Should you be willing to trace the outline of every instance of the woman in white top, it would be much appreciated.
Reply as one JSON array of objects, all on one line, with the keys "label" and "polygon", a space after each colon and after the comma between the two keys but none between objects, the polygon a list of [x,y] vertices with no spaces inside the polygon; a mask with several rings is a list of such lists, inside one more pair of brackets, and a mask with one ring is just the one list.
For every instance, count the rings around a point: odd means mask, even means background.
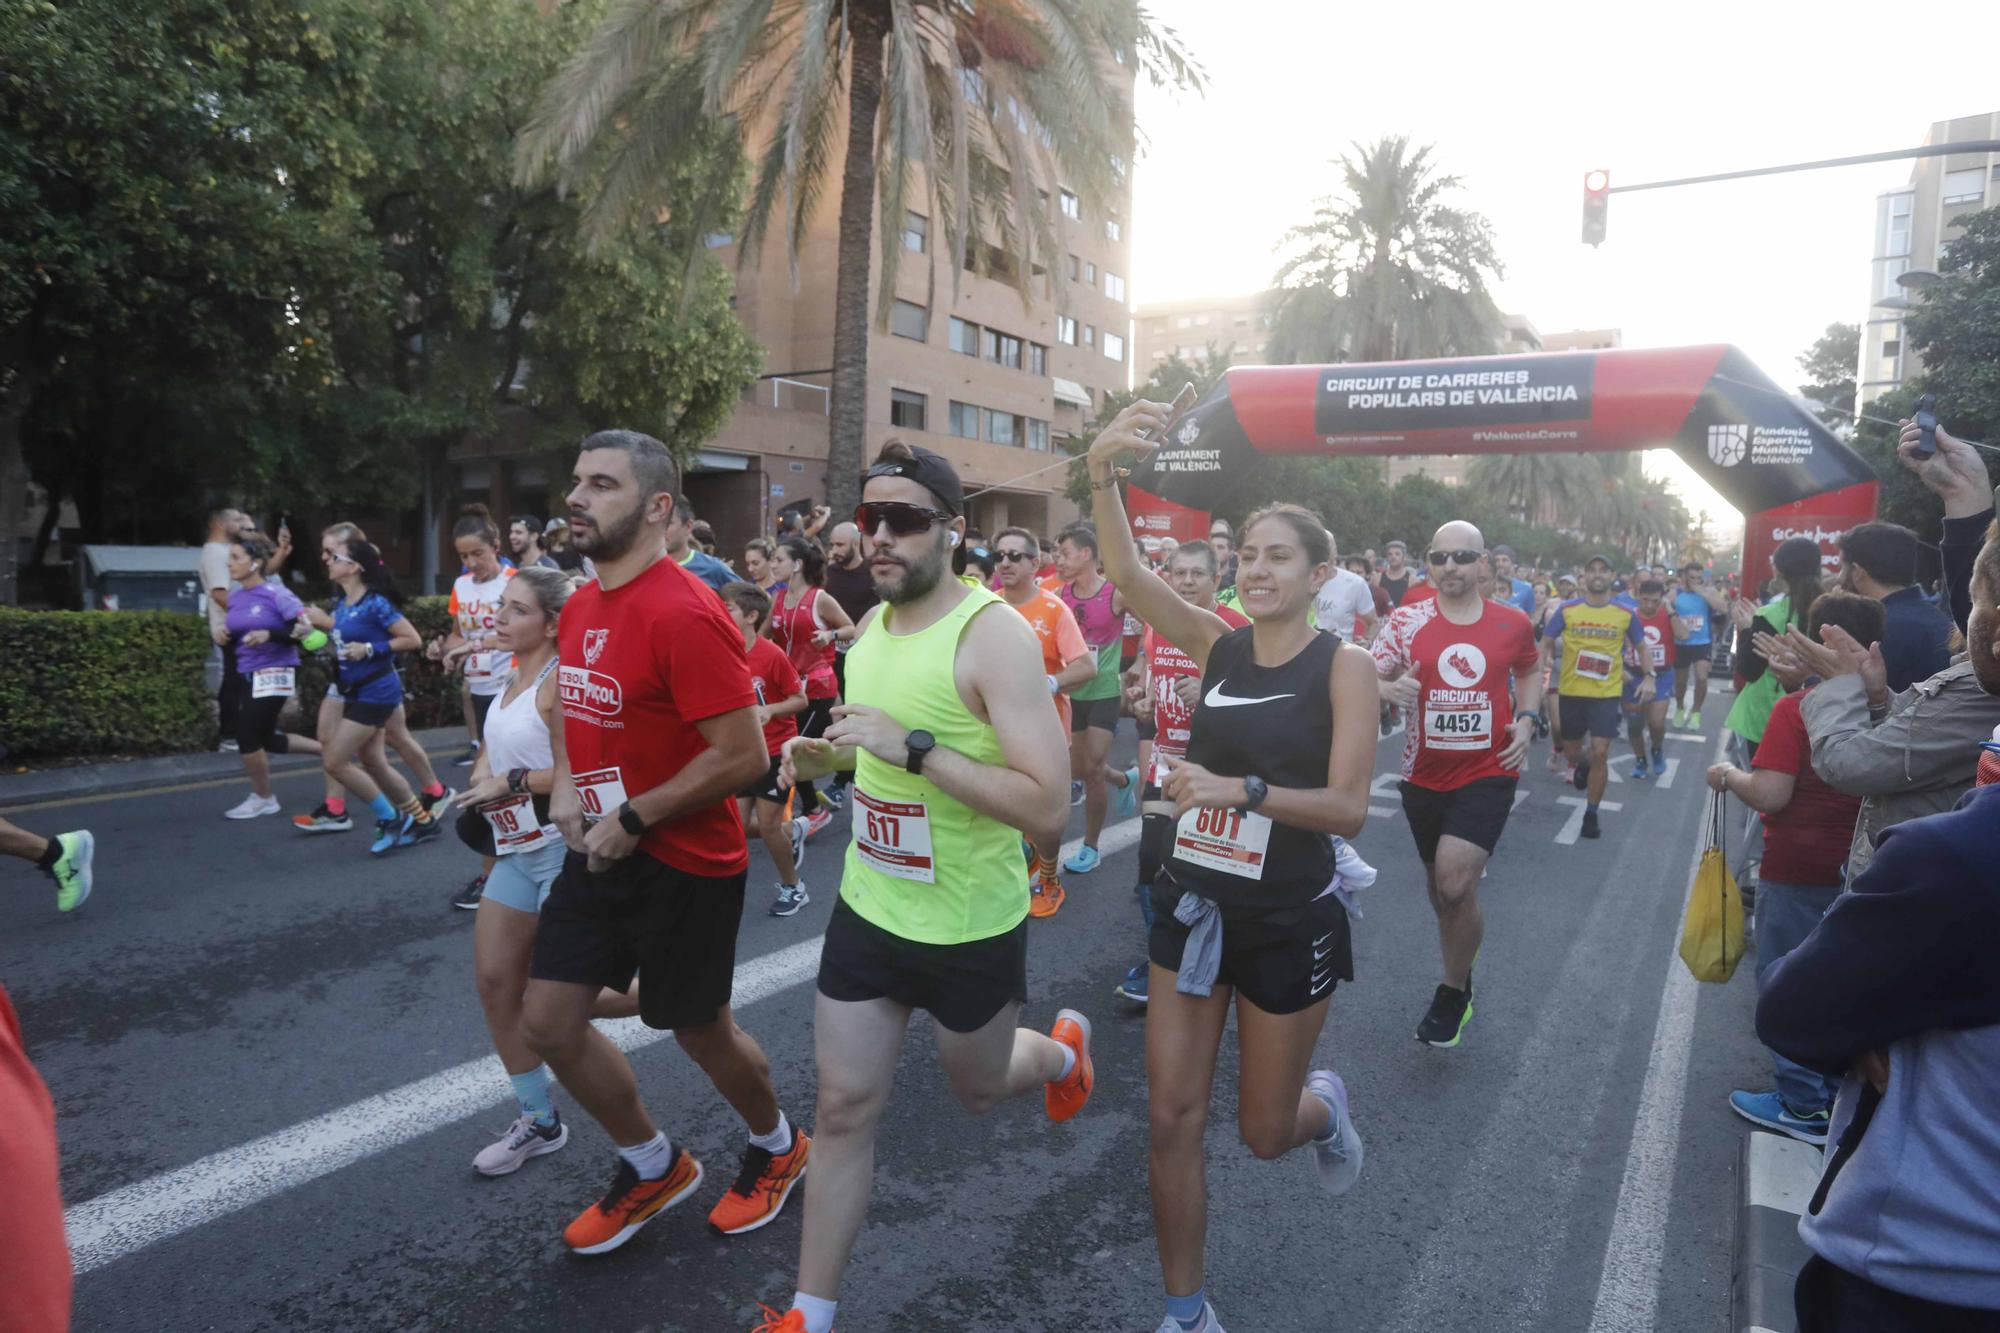
[{"label": "woman in white top", "polygon": [[465,568],[454,584],[448,608],[454,622],[445,635],[429,644],[426,654],[450,670],[463,668],[463,701],[470,744],[456,762],[462,767],[472,765],[482,740],[486,714],[508,678],[508,654],[497,647],[496,616],[509,578],[516,572],[501,558],[499,531],[486,507],[478,504],[465,507],[453,530],[454,547]]}]

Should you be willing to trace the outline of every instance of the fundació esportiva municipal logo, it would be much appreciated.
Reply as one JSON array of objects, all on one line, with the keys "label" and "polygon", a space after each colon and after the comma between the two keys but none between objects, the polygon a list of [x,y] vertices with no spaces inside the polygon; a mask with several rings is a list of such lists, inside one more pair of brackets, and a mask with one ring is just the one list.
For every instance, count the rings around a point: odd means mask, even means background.
[{"label": "fundaci\u00f3 esportiva municipal logo", "polygon": [[1723,424],[1709,426],[1707,433],[1707,453],[1713,463],[1724,467],[1733,467],[1744,461],[1748,450],[1749,428],[1747,424]]}]

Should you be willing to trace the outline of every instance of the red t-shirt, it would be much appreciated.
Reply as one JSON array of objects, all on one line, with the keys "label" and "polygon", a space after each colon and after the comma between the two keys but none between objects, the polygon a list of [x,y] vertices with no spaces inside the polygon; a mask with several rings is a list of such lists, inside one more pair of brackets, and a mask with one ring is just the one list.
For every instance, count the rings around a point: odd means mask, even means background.
[{"label": "red t-shirt", "polygon": [[826,628],[817,613],[819,590],[810,588],[795,606],[786,606],[787,593],[775,595],[770,628],[771,638],[785,651],[798,674],[805,680],[809,699],[832,699],[838,694],[834,665],[836,650],[832,644],[820,645],[813,641],[817,631]]},{"label": "red t-shirt", "polygon": [[69,1328],[72,1296],[72,1265],[64,1228],[54,1108],[46,1087],[25,1053],[16,1016],[4,987],[0,987],[0,1124],[7,1126],[6,1142],[0,1145],[0,1196],[6,1210],[5,1244],[0,1246],[0,1323],[10,1333],[64,1333]]},{"label": "red t-shirt", "polygon": [[[741,632],[709,587],[671,559],[662,559],[629,583],[607,593],[596,581],[577,589],[564,608],[559,637],[559,691],[564,711],[567,758],[587,818],[612,817],[618,804],[664,784],[708,747],[694,723],[755,704]],[[734,799],[726,796],[673,822],[650,827],[639,844],[644,851],[677,870],[710,877],[738,874],[747,868],[747,850]]]},{"label": "red t-shirt", "polygon": [[[1181,678],[1199,677],[1199,670],[1192,659],[1178,646],[1149,627],[1143,637],[1155,726],[1153,771],[1144,778],[1151,785],[1161,785],[1166,769],[1166,757],[1185,759],[1190,734],[1192,711],[1182,700],[1175,686]],[[1235,629],[1250,624],[1247,617],[1231,607],[1217,606],[1215,612]]]},{"label": "red t-shirt", "polygon": [[[759,637],[749,649],[747,665],[758,704],[775,705],[799,695],[803,681],[785,652],[769,639]],[[777,756],[786,742],[797,735],[797,715],[790,713],[772,717],[763,727],[768,756]]]},{"label": "red t-shirt", "polygon": [[1510,674],[1525,676],[1537,667],[1538,657],[1531,620],[1515,607],[1482,598],[1480,619],[1466,626],[1445,619],[1433,594],[1430,600],[1407,604],[1392,613],[1372,649],[1379,673],[1386,678],[1407,667],[1421,685],[1416,714],[1407,727],[1402,772],[1411,783],[1434,791],[1451,791],[1484,778],[1517,778],[1519,772],[1502,767],[1497,758],[1508,743],[1507,729],[1513,720]]},{"label": "red t-shirt", "polygon": [[1435,601],[1437,594],[1435,586],[1426,582],[1412,585],[1404,594],[1398,605],[1400,607],[1409,607]]},{"label": "red t-shirt", "polygon": [[1637,647],[1627,646],[1627,662],[1643,671],[1648,665],[1657,674],[1662,674],[1671,667],[1674,641],[1671,611],[1665,603],[1651,617],[1635,609],[1634,616],[1643,633],[1649,661],[1640,662]]},{"label": "red t-shirt", "polygon": [[1814,887],[1837,887],[1850,847],[1862,799],[1840,793],[1818,779],[1812,767],[1810,745],[1800,708],[1806,691],[1781,696],[1774,705],[1753,762],[1754,768],[1786,772],[1796,776],[1793,797],[1784,810],[1764,816],[1765,849],[1758,875],[1775,882]]}]

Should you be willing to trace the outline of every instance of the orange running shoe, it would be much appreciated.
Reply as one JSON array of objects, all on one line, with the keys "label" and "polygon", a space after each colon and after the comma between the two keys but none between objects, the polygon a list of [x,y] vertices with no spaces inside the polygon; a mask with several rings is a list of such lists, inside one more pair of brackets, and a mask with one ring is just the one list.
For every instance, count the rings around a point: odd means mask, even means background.
[{"label": "orange running shoe", "polygon": [[667,1175],[657,1180],[641,1180],[629,1162],[620,1156],[614,1181],[604,1199],[586,1209],[564,1230],[564,1239],[575,1254],[602,1254],[620,1247],[650,1219],[688,1197],[700,1184],[704,1174],[700,1163],[684,1148],[678,1148]]},{"label": "orange running shoe", "polygon": [[736,1235],[756,1230],[775,1220],[806,1170],[811,1144],[809,1136],[794,1127],[792,1144],[784,1154],[774,1154],[753,1144],[747,1148],[738,1178],[709,1213],[709,1224],[724,1235]]},{"label": "orange running shoe", "polygon": [[1070,1048],[1077,1058],[1067,1078],[1045,1084],[1045,1101],[1047,1113],[1052,1120],[1062,1122],[1074,1117],[1086,1104],[1094,1086],[1094,1071],[1090,1052],[1091,1028],[1088,1018],[1072,1009],[1061,1009],[1050,1034],[1055,1041]]},{"label": "orange running shoe", "polygon": [[749,1333],[806,1333],[807,1326],[803,1312],[794,1310],[782,1315],[760,1303],[759,1309],[763,1319]]},{"label": "orange running shoe", "polygon": [[1066,895],[1059,879],[1037,879],[1031,884],[1030,916],[1037,919],[1047,919],[1057,914],[1066,899]]}]

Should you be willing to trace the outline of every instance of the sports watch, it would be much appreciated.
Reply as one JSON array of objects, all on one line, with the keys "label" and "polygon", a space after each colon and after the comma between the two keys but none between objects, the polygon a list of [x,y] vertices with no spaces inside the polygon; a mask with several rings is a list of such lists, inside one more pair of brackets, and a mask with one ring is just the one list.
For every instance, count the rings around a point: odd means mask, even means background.
[{"label": "sports watch", "polygon": [[1268,784],[1261,777],[1250,775],[1242,779],[1246,793],[1246,801],[1238,808],[1244,811],[1254,811],[1265,801],[1269,793]]},{"label": "sports watch", "polygon": [[623,829],[634,837],[643,836],[647,831],[647,826],[628,801],[620,805],[616,813],[618,821]]},{"label": "sports watch", "polygon": [[936,738],[927,730],[918,729],[910,732],[906,738],[907,757],[905,763],[906,770],[912,774],[921,774],[925,760],[936,746]]}]

